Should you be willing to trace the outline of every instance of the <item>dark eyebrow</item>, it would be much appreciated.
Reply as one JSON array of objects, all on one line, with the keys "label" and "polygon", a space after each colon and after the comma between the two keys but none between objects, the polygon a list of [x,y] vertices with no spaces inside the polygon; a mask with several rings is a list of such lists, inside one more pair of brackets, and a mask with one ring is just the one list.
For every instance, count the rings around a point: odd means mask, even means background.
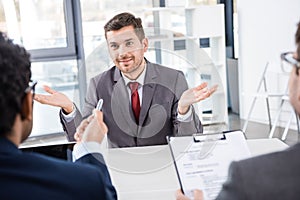
[{"label": "dark eyebrow", "polygon": [[[134,39],[132,38],[128,38],[130,39],[126,39],[124,42],[132,41]],[[109,44],[119,44],[116,42],[109,42]]]},{"label": "dark eyebrow", "polygon": [[117,44],[117,42],[109,42],[109,44]]},{"label": "dark eyebrow", "polygon": [[131,39],[126,39],[125,42],[127,42],[133,40],[133,38],[129,38]]}]

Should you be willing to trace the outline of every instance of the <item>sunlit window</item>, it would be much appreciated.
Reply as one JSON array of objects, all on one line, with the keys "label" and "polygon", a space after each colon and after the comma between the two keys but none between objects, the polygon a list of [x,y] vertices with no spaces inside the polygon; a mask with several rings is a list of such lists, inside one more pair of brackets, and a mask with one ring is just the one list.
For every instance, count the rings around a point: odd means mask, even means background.
[{"label": "sunlit window", "polygon": [[66,36],[66,29],[64,11],[64,4],[63,0],[41,0],[37,1],[33,0],[0,0],[0,24],[1,30],[4,30],[10,37],[14,38],[15,42],[23,44],[28,50],[37,49],[51,48],[56,47],[67,47]]}]

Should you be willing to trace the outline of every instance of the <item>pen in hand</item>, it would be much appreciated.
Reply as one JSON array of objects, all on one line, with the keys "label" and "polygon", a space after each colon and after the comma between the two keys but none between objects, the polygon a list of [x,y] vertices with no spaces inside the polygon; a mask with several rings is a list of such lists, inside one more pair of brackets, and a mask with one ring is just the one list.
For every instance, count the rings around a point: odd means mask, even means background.
[{"label": "pen in hand", "polygon": [[96,109],[100,111],[101,111],[103,104],[103,99],[100,99],[97,104]]},{"label": "pen in hand", "polygon": [[[106,149],[108,148],[107,135],[105,134],[101,142],[103,146],[103,144],[105,145],[103,147]],[[99,99],[99,100],[96,106],[96,110],[97,110],[101,111],[102,109],[103,103],[103,99]],[[106,133],[107,131],[107,126],[106,128]]]}]

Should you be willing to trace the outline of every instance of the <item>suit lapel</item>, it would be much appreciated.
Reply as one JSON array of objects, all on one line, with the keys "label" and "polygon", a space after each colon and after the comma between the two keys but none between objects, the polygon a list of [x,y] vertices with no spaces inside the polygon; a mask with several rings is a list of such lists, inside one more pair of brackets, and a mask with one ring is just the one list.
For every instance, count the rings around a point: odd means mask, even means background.
[{"label": "suit lapel", "polygon": [[157,78],[157,73],[155,70],[154,66],[149,62],[147,62],[147,69],[145,77],[145,82],[143,86],[143,100],[140,113],[139,123],[141,126],[144,122],[152,101],[155,90],[157,84],[155,83],[158,81],[154,80]]},{"label": "suit lapel", "polygon": [[137,126],[135,122],[133,112],[130,105],[129,100],[128,92],[126,86],[119,70],[119,69],[116,68],[114,75],[114,79],[115,85],[114,83],[113,90],[111,99],[111,103],[112,107],[111,108],[113,117],[116,123],[121,130],[129,135],[135,136],[137,133]]}]

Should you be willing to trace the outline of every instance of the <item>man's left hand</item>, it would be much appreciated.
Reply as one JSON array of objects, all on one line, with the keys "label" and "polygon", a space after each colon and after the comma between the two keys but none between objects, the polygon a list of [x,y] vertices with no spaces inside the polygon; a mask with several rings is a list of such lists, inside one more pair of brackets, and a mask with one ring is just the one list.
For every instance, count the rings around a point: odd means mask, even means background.
[{"label": "man's left hand", "polygon": [[207,82],[203,82],[203,83],[196,87],[188,89],[189,90],[184,91],[179,101],[178,106],[178,112],[183,115],[187,113],[189,109],[190,105],[201,101],[209,97],[217,90],[218,86],[219,85],[214,85],[214,86],[210,88],[206,87],[208,86],[208,83]]}]

